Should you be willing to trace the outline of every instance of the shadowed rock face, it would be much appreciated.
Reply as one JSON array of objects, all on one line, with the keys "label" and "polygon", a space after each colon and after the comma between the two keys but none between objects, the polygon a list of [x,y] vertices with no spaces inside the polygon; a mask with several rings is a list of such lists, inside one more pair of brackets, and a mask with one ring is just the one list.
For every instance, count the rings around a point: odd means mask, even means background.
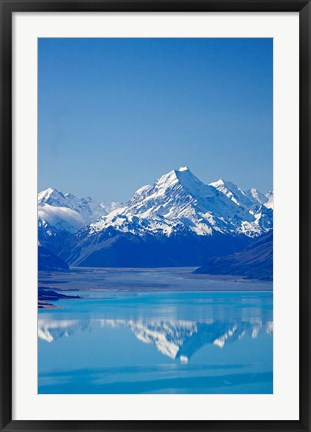
[{"label": "shadowed rock face", "polygon": [[198,236],[192,233],[180,233],[169,237],[161,235],[146,235],[142,236],[129,233],[122,233],[110,228],[90,237],[87,231],[80,231],[79,241],[74,240],[68,246],[60,255],[64,259],[71,265],[89,267],[166,267],[193,266],[204,265],[206,258],[216,255],[225,255],[242,249],[255,240],[243,235],[236,236],[228,235],[216,234],[212,236]]},{"label": "shadowed rock face", "polygon": [[270,233],[264,235],[245,249],[236,253],[221,257],[214,257],[208,260],[205,265],[196,270],[195,273],[200,274],[227,275],[236,275],[251,279],[269,280],[273,280],[273,231],[268,232]]},{"label": "shadowed rock face", "polygon": [[68,270],[69,268],[66,262],[51,251],[48,249],[42,246],[38,246],[38,270],[40,271],[63,270]]}]

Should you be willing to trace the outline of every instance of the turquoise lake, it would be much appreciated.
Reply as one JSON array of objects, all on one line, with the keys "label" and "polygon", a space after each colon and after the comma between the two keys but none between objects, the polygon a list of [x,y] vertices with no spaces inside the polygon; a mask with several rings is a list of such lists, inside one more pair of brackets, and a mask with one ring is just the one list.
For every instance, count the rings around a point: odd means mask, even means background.
[{"label": "turquoise lake", "polygon": [[273,392],[273,304],[272,283],[254,282],[191,276],[191,269],[144,269],[140,270],[122,269],[80,269],[66,273],[38,275],[40,283],[66,294],[78,294],[84,298],[75,300],[60,300],[54,303],[57,309],[40,310],[38,316],[38,393],[45,394],[130,394],[144,393],[177,394],[183,393],[212,394],[260,394]]}]

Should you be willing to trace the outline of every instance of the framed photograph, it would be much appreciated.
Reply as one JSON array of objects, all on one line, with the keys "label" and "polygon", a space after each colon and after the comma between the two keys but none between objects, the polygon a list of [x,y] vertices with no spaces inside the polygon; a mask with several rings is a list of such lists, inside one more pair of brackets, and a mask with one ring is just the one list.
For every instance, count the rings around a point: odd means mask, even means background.
[{"label": "framed photograph", "polygon": [[2,112],[1,128],[1,430],[172,430],[310,430],[310,297],[309,293],[310,201],[310,1],[208,1],[197,2],[21,1],[1,1]]}]

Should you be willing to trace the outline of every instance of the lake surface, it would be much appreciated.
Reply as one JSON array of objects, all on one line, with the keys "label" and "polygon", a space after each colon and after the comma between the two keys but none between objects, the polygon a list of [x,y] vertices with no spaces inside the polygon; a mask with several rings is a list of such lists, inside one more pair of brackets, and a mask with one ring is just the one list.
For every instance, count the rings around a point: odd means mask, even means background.
[{"label": "lake surface", "polygon": [[216,394],[273,393],[273,300],[271,283],[241,281],[229,278],[223,279],[193,276],[190,268],[174,269],[79,269],[66,273],[47,273],[39,275],[39,283],[60,292],[69,291],[84,297],[79,300],[60,300],[54,303],[58,309],[38,311],[38,393],[70,394],[77,393],[85,394],[186,393]]}]

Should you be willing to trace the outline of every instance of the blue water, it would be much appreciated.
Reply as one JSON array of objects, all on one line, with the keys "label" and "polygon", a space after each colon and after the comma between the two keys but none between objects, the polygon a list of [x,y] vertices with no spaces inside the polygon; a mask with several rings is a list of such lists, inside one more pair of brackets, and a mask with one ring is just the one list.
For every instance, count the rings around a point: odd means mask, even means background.
[{"label": "blue water", "polygon": [[[214,394],[273,393],[273,336],[273,314],[271,284],[260,283],[267,291],[195,291],[177,291],[181,275],[176,273],[175,290],[135,290],[135,276],[131,281],[131,286],[121,291],[92,289],[92,278],[88,279],[87,289],[78,293],[84,297],[80,300],[64,300],[56,302],[59,309],[40,311],[38,319],[38,393],[72,394],[119,393],[123,394],[144,393],[197,393]],[[224,290],[234,282],[225,280],[220,282]],[[244,288],[254,289],[253,283],[244,283]],[[64,281],[60,280],[57,286],[60,290]],[[98,281],[98,275],[95,271],[94,278]],[[53,275],[54,284],[58,276]],[[169,275],[172,283],[172,269]]]}]

